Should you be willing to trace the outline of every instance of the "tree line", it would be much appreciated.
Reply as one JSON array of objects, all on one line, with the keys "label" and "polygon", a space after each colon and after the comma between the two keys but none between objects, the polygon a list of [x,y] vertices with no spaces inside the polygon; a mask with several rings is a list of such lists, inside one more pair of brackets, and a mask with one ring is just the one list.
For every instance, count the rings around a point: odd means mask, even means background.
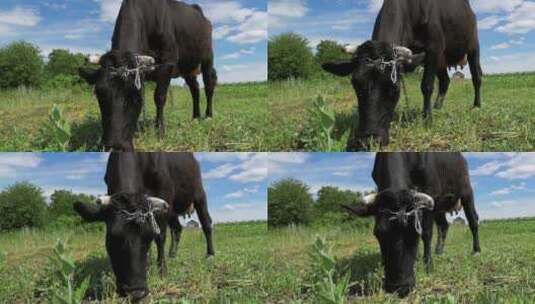
[{"label": "tree line", "polygon": [[80,53],[72,53],[67,50],[59,49],[55,49],[48,54],[46,62],[42,56],[39,47],[28,42],[22,41],[17,41],[0,48],[0,89],[9,89],[22,87],[33,88],[50,88],[54,89],[59,88],[70,87],[84,83],[78,75],[78,68],[88,64],[85,55]]},{"label": "tree line", "polygon": [[309,40],[305,37],[295,33],[289,32],[270,37],[268,44],[268,79],[272,81],[292,79],[304,79],[328,77],[328,74],[321,69],[321,64],[330,61],[349,59],[350,55],[345,53],[341,44],[332,40],[322,40],[313,50],[310,46]]},{"label": "tree line", "polygon": [[66,190],[55,190],[50,197],[49,204],[46,200],[43,189],[33,184],[24,181],[18,182],[4,189],[0,194],[0,231],[7,231],[25,228],[39,228],[63,226],[81,224],[81,219],[73,209],[73,203],[77,201],[88,203],[94,201],[95,197],[84,194],[76,194]]},{"label": "tree line", "polygon": [[347,213],[341,205],[362,203],[363,193],[344,190],[331,186],[323,186],[317,193],[316,199],[310,192],[310,187],[301,181],[291,178],[276,181],[268,187],[268,223],[270,227],[279,227],[291,225],[317,225],[321,226],[330,225],[339,225],[343,223],[347,223],[358,226],[369,226],[371,223],[369,219],[356,218]]}]

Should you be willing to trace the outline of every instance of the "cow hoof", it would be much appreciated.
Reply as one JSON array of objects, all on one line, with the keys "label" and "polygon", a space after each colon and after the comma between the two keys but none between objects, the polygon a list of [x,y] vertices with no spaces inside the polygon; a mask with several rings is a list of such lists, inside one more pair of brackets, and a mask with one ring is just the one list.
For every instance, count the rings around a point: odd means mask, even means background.
[{"label": "cow hoof", "polygon": [[434,109],[439,110],[442,108],[443,104],[439,102],[436,102],[434,105]]},{"label": "cow hoof", "polygon": [[473,252],[472,255],[473,256],[475,257],[480,256],[480,252],[479,251],[477,252]]}]

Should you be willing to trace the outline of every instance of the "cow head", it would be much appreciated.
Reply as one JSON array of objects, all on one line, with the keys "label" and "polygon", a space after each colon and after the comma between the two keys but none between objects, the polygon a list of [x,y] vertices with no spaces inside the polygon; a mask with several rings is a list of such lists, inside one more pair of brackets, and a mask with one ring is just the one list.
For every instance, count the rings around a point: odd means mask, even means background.
[{"label": "cow head", "polygon": [[84,220],[92,222],[100,221],[106,223],[106,248],[116,279],[117,292],[121,296],[127,296],[136,301],[144,297],[148,294],[147,278],[148,260],[147,256],[151,241],[160,235],[165,233],[166,221],[169,205],[162,199],[141,194],[129,194],[124,193],[98,198],[95,204],[84,204],[77,201],[74,205],[74,209]]},{"label": "cow head", "polygon": [[352,84],[357,96],[359,116],[358,128],[349,142],[347,149],[351,151],[360,150],[368,150],[372,141],[378,141],[380,145],[389,145],[389,129],[400,94],[399,78],[401,72],[419,64],[425,59],[425,53],[413,55],[409,48],[393,46],[387,43],[374,41],[368,41],[356,48],[348,46],[344,50],[354,53],[351,60],[324,63],[321,67],[328,72],[340,76],[352,75]]},{"label": "cow head", "polygon": [[100,108],[103,132],[101,140],[104,150],[133,151],[133,138],[138,120],[143,104],[143,80],[146,74],[151,72],[155,69],[153,57],[143,56],[137,56],[129,52],[110,51],[101,57],[97,56],[90,56],[89,61],[100,65],[99,69],[89,68],[81,68],[78,73],[91,85],[95,86],[95,92]]},{"label": "cow head", "polygon": [[365,204],[354,206],[343,206],[352,213],[362,217],[375,216],[374,234],[379,242],[384,266],[385,280],[384,287],[387,292],[396,293],[403,297],[411,291],[415,284],[414,264],[416,259],[419,239],[421,232],[421,218],[424,210],[433,210],[435,201],[429,195],[420,192],[403,190],[398,191],[385,190],[377,194],[368,195],[365,199]]}]

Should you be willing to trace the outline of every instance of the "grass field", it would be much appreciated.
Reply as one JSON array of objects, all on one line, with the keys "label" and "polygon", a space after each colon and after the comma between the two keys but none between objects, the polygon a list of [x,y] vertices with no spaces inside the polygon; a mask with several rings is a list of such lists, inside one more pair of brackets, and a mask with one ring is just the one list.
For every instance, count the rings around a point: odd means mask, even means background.
[{"label": "grass field", "polygon": [[[181,87],[173,87],[165,109],[166,135],[163,141],[159,139],[154,127],[155,109],[151,89],[146,89],[146,98],[148,125],[143,132],[139,132],[134,142],[137,150],[146,151],[154,151],[158,150],[175,151],[266,151],[267,147],[265,143],[266,126],[268,121],[266,100],[267,96],[267,83],[251,83],[247,84],[218,85],[214,101],[214,118],[209,120],[192,120],[192,103],[189,89]],[[96,98],[89,89],[69,89],[44,91],[40,90],[16,90],[0,92],[0,151],[32,151],[49,149],[47,134],[39,131],[46,120],[53,105],[57,104],[63,111],[67,120],[71,124],[72,136],[67,150],[80,151],[98,151],[101,133],[100,113]],[[204,114],[205,104],[204,93],[201,93],[201,109]]]},{"label": "grass field", "polygon": [[[216,254],[212,260],[207,260],[205,254],[206,250],[204,237],[201,230],[187,229],[183,232],[177,259],[167,259],[168,275],[163,278],[159,276],[155,260],[156,253],[153,245],[151,268],[149,272],[149,287],[152,293],[146,303],[168,303],[174,300],[181,303],[264,303],[269,291],[270,278],[276,277],[270,262],[272,258],[266,247],[267,237],[267,226],[265,222],[228,224],[216,225],[214,229],[214,243]],[[46,287],[48,258],[58,238],[67,241],[67,254],[75,259],[78,273],[91,276],[90,292],[102,298],[103,303],[124,303],[115,294],[114,279],[104,247],[104,231],[88,231],[81,228],[51,232],[41,231],[24,231],[0,234],[0,251],[4,251],[5,258],[0,260],[0,303],[39,303],[38,291]]]},{"label": "grass field", "polygon": [[401,300],[382,291],[383,272],[378,244],[372,233],[372,228],[366,228],[359,231],[349,227],[276,229],[270,231],[270,246],[275,253],[275,259],[279,260],[278,270],[281,275],[277,280],[281,283],[275,293],[279,303],[288,303],[292,301],[299,303],[321,303],[306,286],[312,286],[310,268],[311,261],[309,253],[317,236],[325,237],[328,243],[334,246],[333,253],[336,258],[339,274],[350,272],[350,291],[347,295],[348,302],[361,303],[490,303],[533,303],[535,299],[535,242],[532,241],[535,230],[535,220],[511,220],[484,222],[480,223],[480,234],[482,251],[480,256],[471,256],[472,237],[468,227],[457,225],[451,226],[443,256],[434,256],[434,270],[426,275],[421,257],[423,247],[420,243],[420,257],[417,263],[417,288],[406,299]]},{"label": "grass field", "polygon": [[[443,109],[433,111],[433,125],[427,128],[422,118],[423,98],[420,89],[420,75],[408,75],[406,79],[409,103],[405,102],[403,94],[397,107],[395,117],[391,127],[391,144],[383,149],[389,151],[533,151],[535,147],[535,106],[535,73],[526,74],[488,75],[483,77],[482,100],[482,109],[470,110],[473,104],[473,89],[471,80],[452,81]],[[352,121],[357,120],[351,116],[356,106],[356,97],[348,78],[329,78],[319,80],[276,82],[269,84],[270,129],[268,140],[269,151],[283,151],[298,150],[317,151],[322,149],[322,143],[318,140],[319,126],[311,117],[310,112],[313,102],[319,95],[323,96],[329,107],[336,112],[336,120],[332,134],[334,140],[333,151],[344,151]]]}]

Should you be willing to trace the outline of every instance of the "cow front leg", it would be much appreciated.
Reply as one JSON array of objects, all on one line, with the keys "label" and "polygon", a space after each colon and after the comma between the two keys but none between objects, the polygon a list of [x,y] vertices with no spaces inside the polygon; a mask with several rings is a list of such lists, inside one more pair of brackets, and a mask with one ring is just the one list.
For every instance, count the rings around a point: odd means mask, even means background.
[{"label": "cow front leg", "polygon": [[445,213],[438,213],[435,217],[435,221],[437,225],[438,236],[437,241],[435,252],[437,255],[441,255],[443,252],[445,241],[449,227],[449,223],[447,222],[446,215]]},{"label": "cow front leg", "polygon": [[426,63],[422,80],[421,85],[421,90],[423,95],[424,101],[423,117],[428,123],[432,122],[432,115],[431,100],[434,88],[435,77],[437,73],[436,62],[436,56],[429,52],[426,56]]},{"label": "cow front leg", "polygon": [[423,241],[424,245],[424,262],[426,270],[429,273],[432,269],[432,259],[431,250],[433,230],[433,214],[429,211],[424,211],[421,226],[422,224],[422,233],[421,237]]},{"label": "cow front leg", "polygon": [[166,229],[162,229],[161,233],[160,234],[156,239],[157,251],[157,261],[159,269],[160,274],[161,276],[165,276],[167,274],[167,270],[165,258],[165,245],[166,233]]},{"label": "cow front leg", "polygon": [[185,80],[190,90],[191,96],[192,94],[193,104],[193,119],[199,119],[200,117],[200,95],[199,84],[196,77],[194,76],[189,76],[185,78]]},{"label": "cow front leg", "polygon": [[435,102],[434,107],[436,109],[441,109],[443,105],[445,98],[447,92],[449,87],[450,81],[449,75],[448,74],[447,69],[443,68],[445,69],[439,69],[437,75],[439,82],[439,93]]},{"label": "cow front leg", "polygon": [[212,220],[208,212],[207,204],[205,194],[203,197],[195,202],[195,208],[198,215],[207,244],[207,254],[209,257],[215,254],[213,245],[212,234]]},{"label": "cow front leg", "polygon": [[482,71],[480,63],[480,58],[479,45],[476,50],[468,54],[468,59],[474,90],[475,97],[474,98],[474,108],[478,108],[481,107],[481,98],[480,94],[482,81]]},{"label": "cow front leg", "polygon": [[169,251],[169,257],[171,258],[175,258],[177,254],[177,249],[180,242],[181,234],[183,229],[179,221],[178,216],[172,216],[170,220],[169,221],[169,225],[172,239],[171,240],[171,245]]},{"label": "cow front leg", "polygon": [[469,193],[461,198],[461,204],[462,202],[464,212],[469,224],[470,229],[472,233],[473,239],[473,254],[477,255],[481,251],[479,242],[478,227],[478,215],[475,209],[474,201],[473,197],[473,193]]},{"label": "cow front leg", "polygon": [[156,87],[154,96],[156,108],[156,115],[155,126],[158,131],[159,138],[161,139],[164,137],[165,133],[164,112],[164,108],[166,103],[167,93],[169,88],[170,82],[170,78],[166,78],[166,79],[158,81]]}]

